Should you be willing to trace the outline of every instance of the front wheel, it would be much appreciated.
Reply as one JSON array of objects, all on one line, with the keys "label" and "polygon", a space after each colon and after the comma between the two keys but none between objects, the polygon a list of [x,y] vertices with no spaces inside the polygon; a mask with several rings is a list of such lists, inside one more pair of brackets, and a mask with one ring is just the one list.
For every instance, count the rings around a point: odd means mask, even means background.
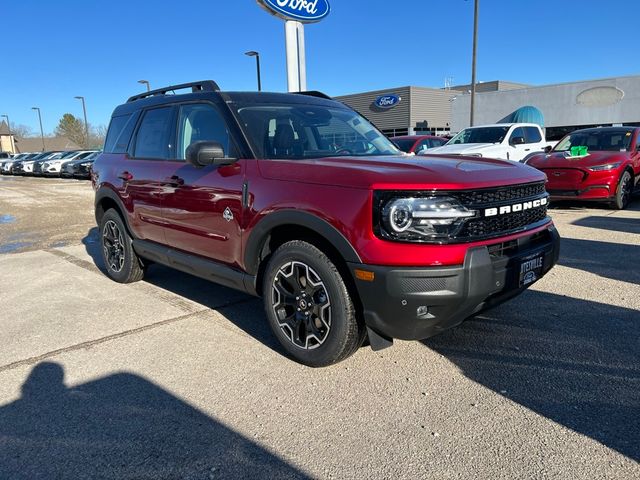
[{"label": "front wheel", "polygon": [[633,187],[632,181],[632,177],[629,171],[624,171],[619,180],[616,191],[616,195],[613,203],[616,209],[625,209],[628,205],[630,201]]},{"label": "front wheel", "polygon": [[100,223],[100,240],[103,259],[108,276],[112,279],[120,283],[130,283],[141,280],[144,275],[144,268],[141,261],[133,249],[132,240],[127,231],[123,221],[118,212],[113,209],[109,209],[103,216]]},{"label": "front wheel", "polygon": [[268,263],[263,280],[263,294],[266,313],[271,328],[275,335],[288,353],[299,362],[312,367],[327,366],[338,362],[353,354],[362,343],[365,329],[357,320],[353,303],[342,277],[333,263],[324,253],[311,244],[301,241],[291,241],[278,248]]}]

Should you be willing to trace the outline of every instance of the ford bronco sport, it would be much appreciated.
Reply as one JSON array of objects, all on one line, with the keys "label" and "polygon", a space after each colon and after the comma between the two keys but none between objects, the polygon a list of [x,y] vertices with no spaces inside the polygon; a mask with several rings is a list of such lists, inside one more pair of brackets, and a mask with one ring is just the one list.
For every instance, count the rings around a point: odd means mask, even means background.
[{"label": "ford bronco sport", "polygon": [[[141,280],[149,263],[157,262],[263,298],[267,319],[276,337],[292,357],[309,366],[326,366],[348,357],[367,339],[374,350],[391,345],[393,339],[423,339],[456,325],[477,312],[517,295],[547,272],[558,261],[559,237],[548,214],[544,174],[525,165],[506,161],[460,157],[416,157],[403,154],[362,116],[317,91],[297,94],[221,92],[215,82],[205,81],[162,88],[132,97],[114,110],[102,155],[95,161],[92,177],[95,193],[95,209],[106,271],[113,280],[125,283]],[[170,94],[181,89],[192,90],[183,94]]]}]

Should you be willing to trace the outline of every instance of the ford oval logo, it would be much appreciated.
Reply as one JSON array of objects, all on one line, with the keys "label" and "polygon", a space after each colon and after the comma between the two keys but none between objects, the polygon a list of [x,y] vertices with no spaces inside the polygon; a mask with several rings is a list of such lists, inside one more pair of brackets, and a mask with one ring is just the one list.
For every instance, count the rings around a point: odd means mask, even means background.
[{"label": "ford oval logo", "polygon": [[257,0],[258,4],[264,8],[270,13],[279,17],[285,20],[292,20],[304,23],[310,23],[320,21],[330,13],[330,6],[328,0]]},{"label": "ford oval logo", "polygon": [[384,95],[377,97],[374,103],[376,107],[386,109],[391,108],[397,105],[401,100],[400,96],[394,95]]}]

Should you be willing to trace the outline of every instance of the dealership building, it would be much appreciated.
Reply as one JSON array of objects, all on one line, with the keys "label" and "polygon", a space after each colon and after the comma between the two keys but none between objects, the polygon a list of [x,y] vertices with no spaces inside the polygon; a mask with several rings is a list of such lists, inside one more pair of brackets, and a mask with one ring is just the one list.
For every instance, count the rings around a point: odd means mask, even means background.
[{"label": "dealership building", "polygon": [[[514,112],[527,111],[521,107],[534,107],[541,112],[548,140],[560,139],[565,133],[581,128],[616,125],[640,125],[640,75],[539,86],[534,86],[502,81],[483,82],[476,85],[475,125],[489,124],[504,121],[527,120],[514,116]],[[469,126],[470,98],[470,85],[460,85],[442,89],[409,86],[386,89],[336,97],[365,116],[388,136],[427,133],[441,134],[459,131]],[[396,101],[387,101],[390,97]]]}]

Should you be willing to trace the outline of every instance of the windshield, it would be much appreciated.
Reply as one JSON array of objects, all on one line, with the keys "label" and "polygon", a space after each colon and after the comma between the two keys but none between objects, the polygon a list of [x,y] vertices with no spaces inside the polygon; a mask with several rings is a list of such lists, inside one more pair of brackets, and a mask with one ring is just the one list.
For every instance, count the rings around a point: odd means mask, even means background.
[{"label": "windshield", "polygon": [[464,129],[452,138],[446,145],[477,143],[501,143],[508,132],[509,128],[508,126],[501,126],[499,127],[475,127]]},{"label": "windshield", "polygon": [[400,149],[401,150],[408,153],[416,142],[416,140],[414,139],[393,139],[393,141]]},{"label": "windshield", "polygon": [[633,131],[625,129],[603,129],[601,130],[590,130],[576,131],[566,136],[554,147],[553,151],[561,152],[570,150],[572,146],[586,146],[589,151],[628,151],[630,146]]},{"label": "windshield", "polygon": [[253,104],[238,105],[237,110],[243,128],[258,157],[272,159],[281,158],[294,159],[317,158],[346,155],[357,156],[386,155],[397,155],[402,153],[391,142],[362,117],[355,112],[345,108],[297,104]]}]

